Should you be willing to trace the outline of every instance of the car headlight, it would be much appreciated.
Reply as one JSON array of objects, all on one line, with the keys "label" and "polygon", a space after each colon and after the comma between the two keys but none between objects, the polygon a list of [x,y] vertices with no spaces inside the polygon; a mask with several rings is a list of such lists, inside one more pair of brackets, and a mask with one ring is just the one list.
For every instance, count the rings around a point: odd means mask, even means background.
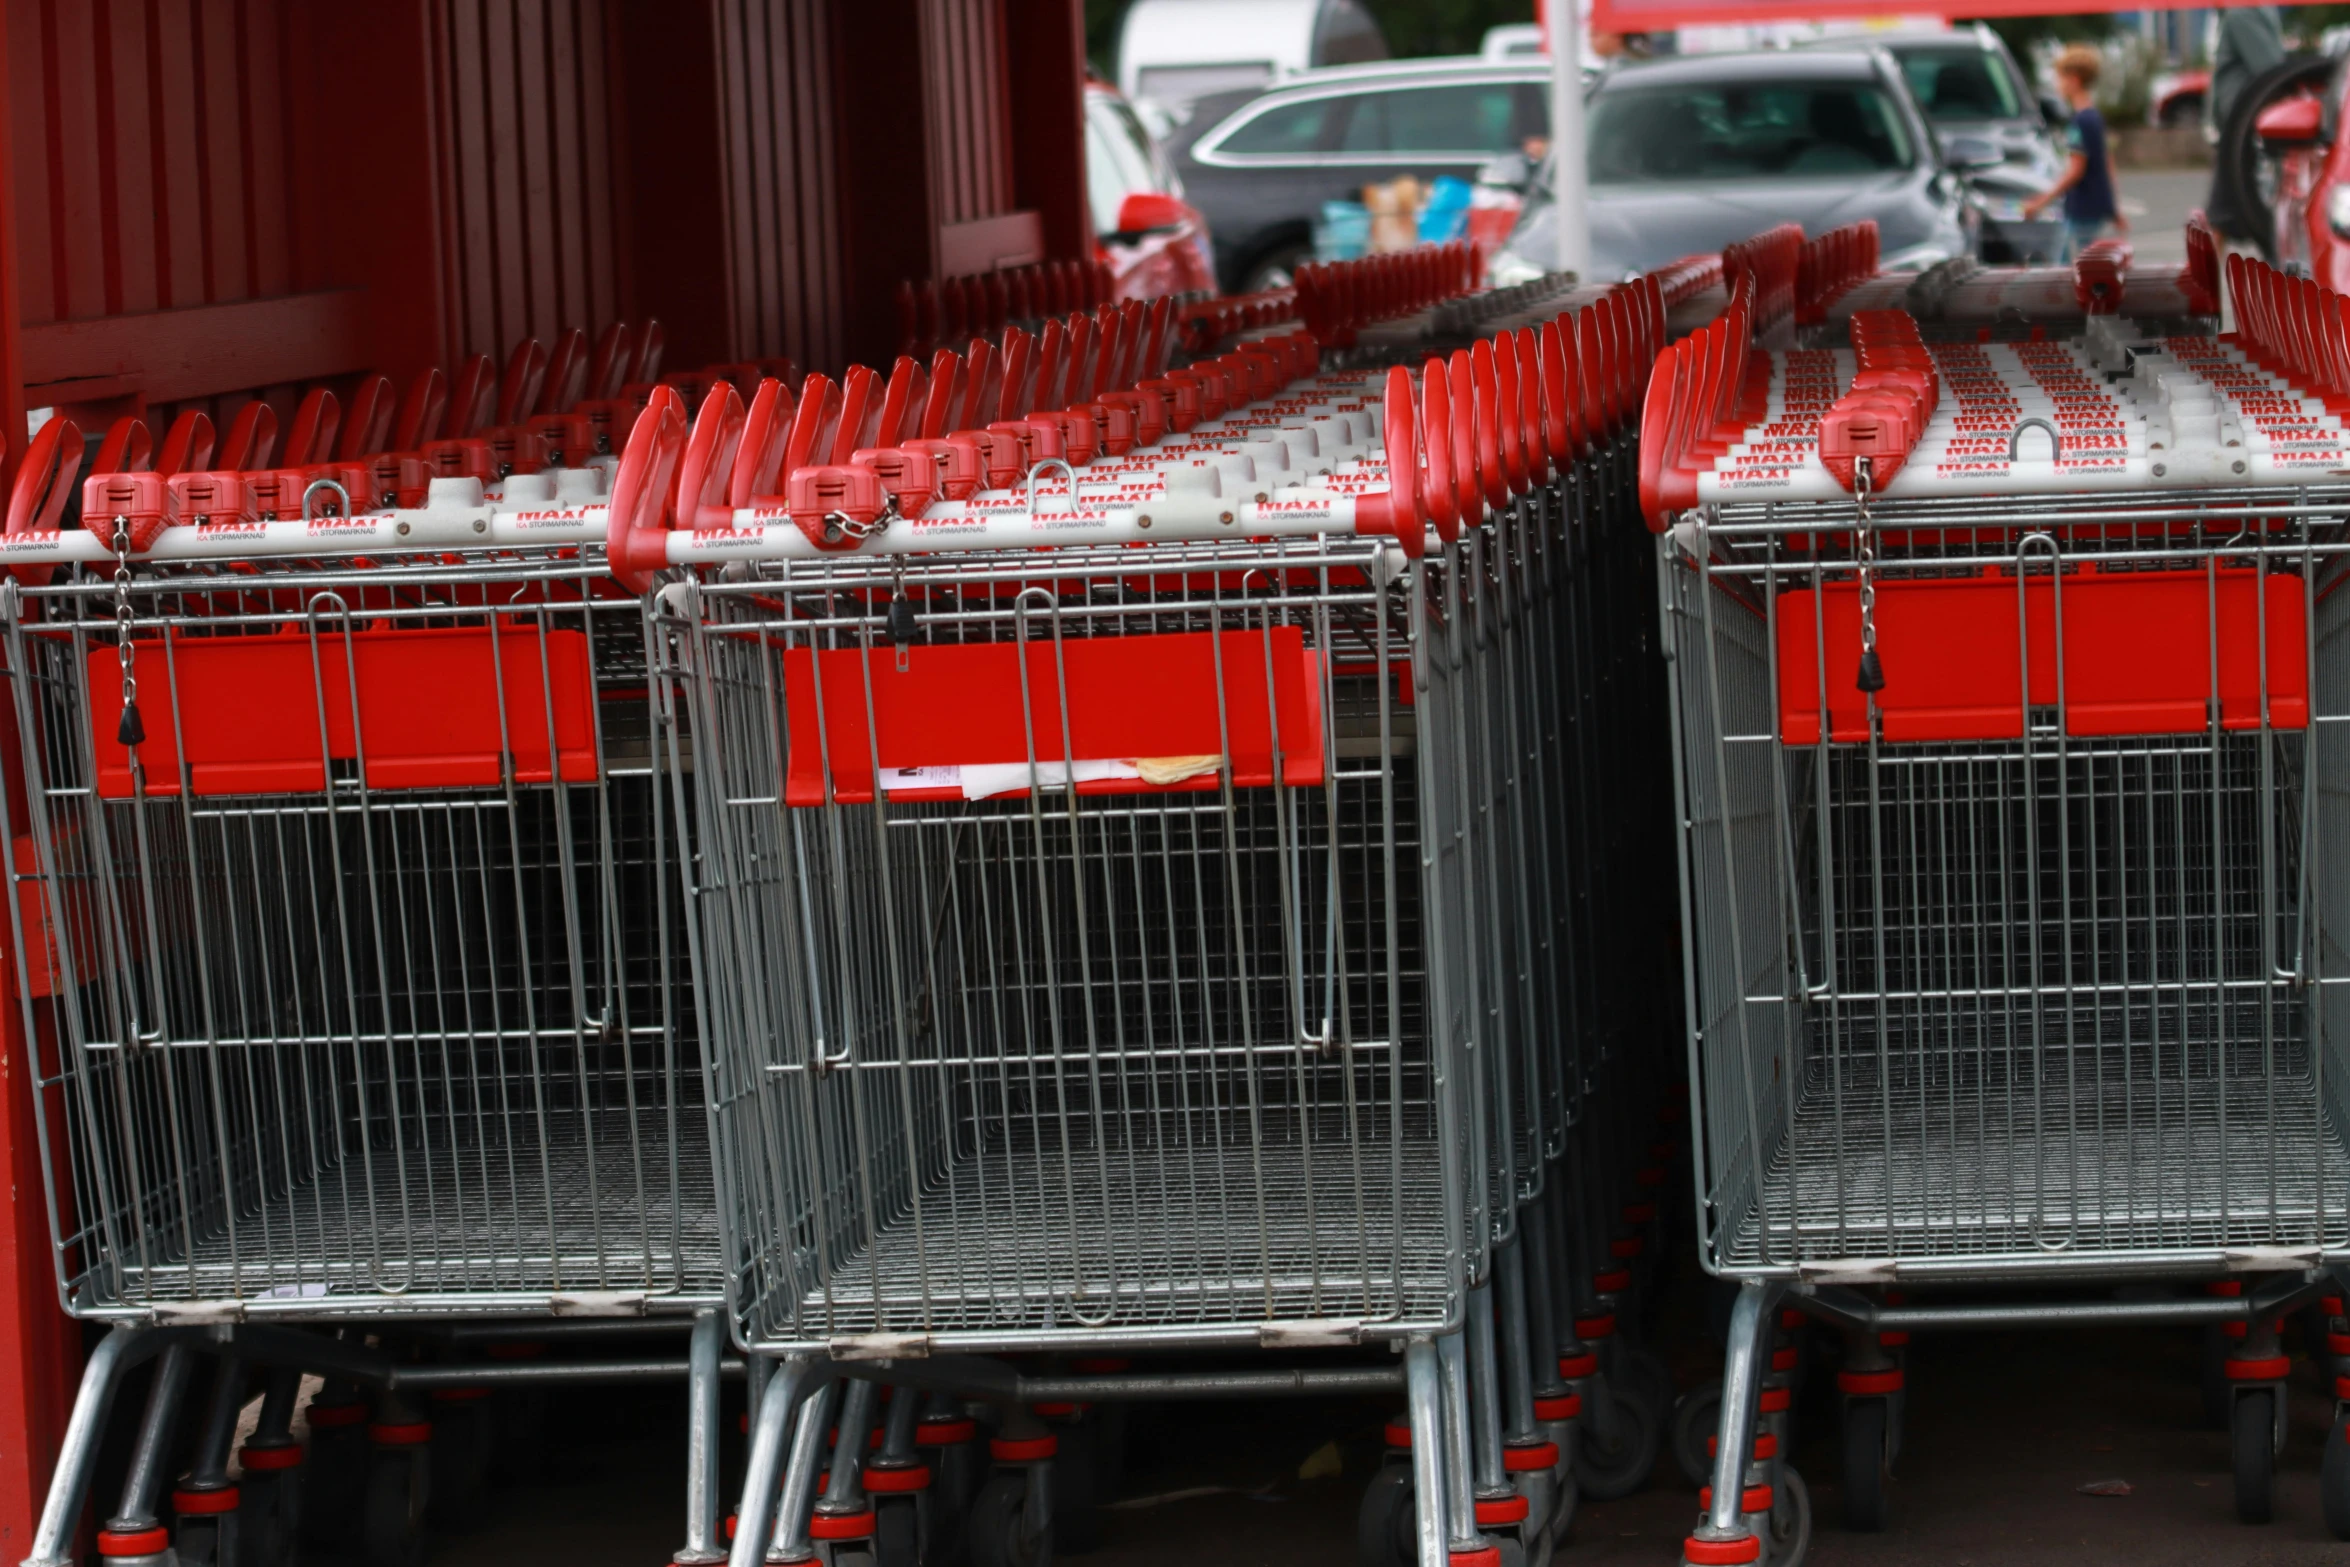
[{"label": "car headlight", "polygon": [[2337,184],[2328,191],[2326,199],[2326,216],[2330,227],[2335,234],[2350,237],[2350,185]]}]

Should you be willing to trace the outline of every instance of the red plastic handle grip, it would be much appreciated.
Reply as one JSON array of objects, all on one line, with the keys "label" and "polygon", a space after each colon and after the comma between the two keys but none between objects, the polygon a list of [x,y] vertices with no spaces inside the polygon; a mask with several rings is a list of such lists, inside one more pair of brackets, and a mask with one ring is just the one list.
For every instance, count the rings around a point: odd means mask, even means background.
[{"label": "red plastic handle grip", "polygon": [[[364,376],[354,390],[348,418],[344,419],[339,442],[333,455],[341,460],[354,461],[387,448],[396,410],[393,384],[387,375]],[[244,467],[244,463],[232,460],[223,462],[224,467]]]},{"label": "red plastic handle grip", "polygon": [[[157,453],[156,470],[166,475],[210,468],[215,444],[214,428],[208,415],[198,410],[183,410],[170,426]],[[321,400],[330,409],[334,404],[332,393],[316,388],[304,402],[304,409]]]},{"label": "red plastic handle grip", "polygon": [[[93,458],[92,472],[99,475],[141,471],[150,466],[153,443],[147,426],[143,420],[128,416],[114,420]],[[249,406],[263,406],[257,401]]]},{"label": "red plastic handle grip", "polygon": [[793,398],[780,380],[771,377],[762,380],[754,390],[727,483],[726,502],[729,512],[749,506],[755,496],[779,493],[780,476],[795,411]]},{"label": "red plastic handle grip", "polygon": [[1407,555],[1416,559],[1425,553],[1427,520],[1419,501],[1420,468],[1412,383],[1409,372],[1399,365],[1389,369],[1384,388],[1383,419],[1389,486],[1387,491],[1364,494],[1356,502],[1356,525],[1359,532],[1385,534],[1396,539]]},{"label": "red plastic handle grip", "polygon": [[655,396],[634,423],[613,480],[607,523],[607,565],[615,579],[634,593],[645,594],[652,587],[652,574],[667,564],[662,539],[664,512],[687,436],[681,401],[674,393]]},{"label": "red plastic handle grip", "polygon": [[1446,544],[1454,542],[1461,534],[1461,512],[1452,472],[1450,395],[1444,361],[1432,357],[1424,366],[1421,379],[1421,429],[1426,450],[1425,489],[1427,514]]},{"label": "red plastic handle grip", "polygon": [[710,390],[697,414],[677,468],[672,514],[678,526],[695,529],[731,527],[733,509],[728,504],[727,487],[746,426],[746,410],[733,384],[721,381]]}]

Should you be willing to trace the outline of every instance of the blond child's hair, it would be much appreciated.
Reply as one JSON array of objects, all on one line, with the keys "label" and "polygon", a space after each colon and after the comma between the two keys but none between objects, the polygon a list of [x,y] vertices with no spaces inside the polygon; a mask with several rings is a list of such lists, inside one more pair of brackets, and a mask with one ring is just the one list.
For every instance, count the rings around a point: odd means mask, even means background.
[{"label": "blond child's hair", "polygon": [[2093,89],[2098,81],[2102,66],[2102,55],[2091,45],[2075,43],[2064,48],[2055,62],[2054,71],[2058,77],[2070,77],[2077,81],[2083,89]]}]

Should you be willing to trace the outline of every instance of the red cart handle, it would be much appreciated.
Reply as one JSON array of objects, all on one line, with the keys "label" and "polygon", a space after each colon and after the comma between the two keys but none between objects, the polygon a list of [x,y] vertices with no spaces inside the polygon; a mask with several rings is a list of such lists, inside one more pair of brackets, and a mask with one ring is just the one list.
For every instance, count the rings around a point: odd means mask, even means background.
[{"label": "red cart handle", "polygon": [[664,509],[672,493],[675,470],[682,457],[686,432],[681,399],[672,391],[658,391],[633,425],[614,479],[609,502],[607,533],[607,565],[613,577],[638,595],[650,591],[653,573],[667,565],[663,537]]},{"label": "red cart handle", "polygon": [[750,506],[756,496],[780,493],[781,473],[796,408],[791,394],[777,378],[762,378],[751,400],[727,482],[726,501],[729,513]]},{"label": "red cart handle", "polygon": [[[156,471],[167,475],[210,468],[215,442],[214,428],[209,417],[199,410],[185,410],[179,414],[166,434],[157,455]],[[319,389],[310,394],[314,397],[324,396],[331,402],[331,394]]]},{"label": "red cart handle", "polygon": [[1419,452],[1416,438],[1411,377],[1401,365],[1388,370],[1384,401],[1384,430],[1389,489],[1363,494],[1356,502],[1357,532],[1393,536],[1409,557],[1417,558],[1425,553],[1427,518],[1419,503]]},{"label": "red cart handle", "polygon": [[[232,421],[220,458],[222,466],[247,471],[271,467],[275,459],[279,436],[278,415],[272,406],[256,398],[244,405]],[[413,451],[412,447],[398,448]]]},{"label": "red cart handle", "polygon": [[1452,421],[1445,363],[1433,357],[1425,365],[1421,376],[1422,426],[1426,450],[1426,489],[1428,513],[1441,538],[1449,545],[1461,535],[1461,512],[1452,474]]},{"label": "red cart handle", "polygon": [[697,416],[677,468],[673,515],[677,526],[691,529],[724,528],[732,525],[732,509],[727,504],[727,486],[745,430],[746,416],[741,397],[730,382],[720,381],[709,391]]},{"label": "red cart handle", "polygon": [[[128,416],[114,420],[100,444],[92,464],[93,475],[106,475],[144,470],[150,465],[153,444],[149,429],[143,420]],[[247,407],[265,406],[256,400]]]}]

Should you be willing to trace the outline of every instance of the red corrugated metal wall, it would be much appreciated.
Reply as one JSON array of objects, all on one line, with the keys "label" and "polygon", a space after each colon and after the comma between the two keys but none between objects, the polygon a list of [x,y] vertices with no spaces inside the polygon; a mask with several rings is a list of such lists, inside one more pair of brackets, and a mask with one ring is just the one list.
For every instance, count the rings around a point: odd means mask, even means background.
[{"label": "red corrugated metal wall", "polygon": [[923,0],[923,71],[928,93],[934,219],[942,225],[965,222],[1010,211],[1009,122],[1006,100],[1002,18],[997,0]]},{"label": "red corrugated metal wall", "polygon": [[[889,300],[900,278],[968,267],[969,235],[1019,211],[1045,213],[1051,254],[1077,254],[1083,233],[1054,219],[1060,186],[1081,184],[1081,151],[1061,170],[1032,171],[1036,115],[1074,97],[1075,0],[340,0],[0,0],[7,6],[9,107],[27,379],[34,401],[75,406],[92,420],[120,408],[214,399],[221,414],[245,391],[379,365],[396,375],[566,329],[652,314],[674,323],[672,361],[788,355],[812,368],[887,351]],[[124,335],[84,324],[154,311],[195,312]]]},{"label": "red corrugated metal wall", "polygon": [[286,294],[300,286],[293,236],[292,100],[286,90],[289,0],[9,0],[10,97],[18,210],[22,318],[28,324]]},{"label": "red corrugated metal wall", "polygon": [[472,352],[496,352],[525,335],[548,340],[571,325],[595,326],[622,313],[627,293],[619,234],[626,200],[615,179],[612,28],[606,0],[434,0],[431,11],[434,103],[447,321],[444,361]]},{"label": "red corrugated metal wall", "polygon": [[789,355],[805,366],[831,366],[844,358],[842,258],[832,238],[839,233],[839,192],[833,85],[834,29],[826,8],[775,0],[717,0],[720,149],[726,204],[731,215],[726,249],[733,320],[733,357]]}]

